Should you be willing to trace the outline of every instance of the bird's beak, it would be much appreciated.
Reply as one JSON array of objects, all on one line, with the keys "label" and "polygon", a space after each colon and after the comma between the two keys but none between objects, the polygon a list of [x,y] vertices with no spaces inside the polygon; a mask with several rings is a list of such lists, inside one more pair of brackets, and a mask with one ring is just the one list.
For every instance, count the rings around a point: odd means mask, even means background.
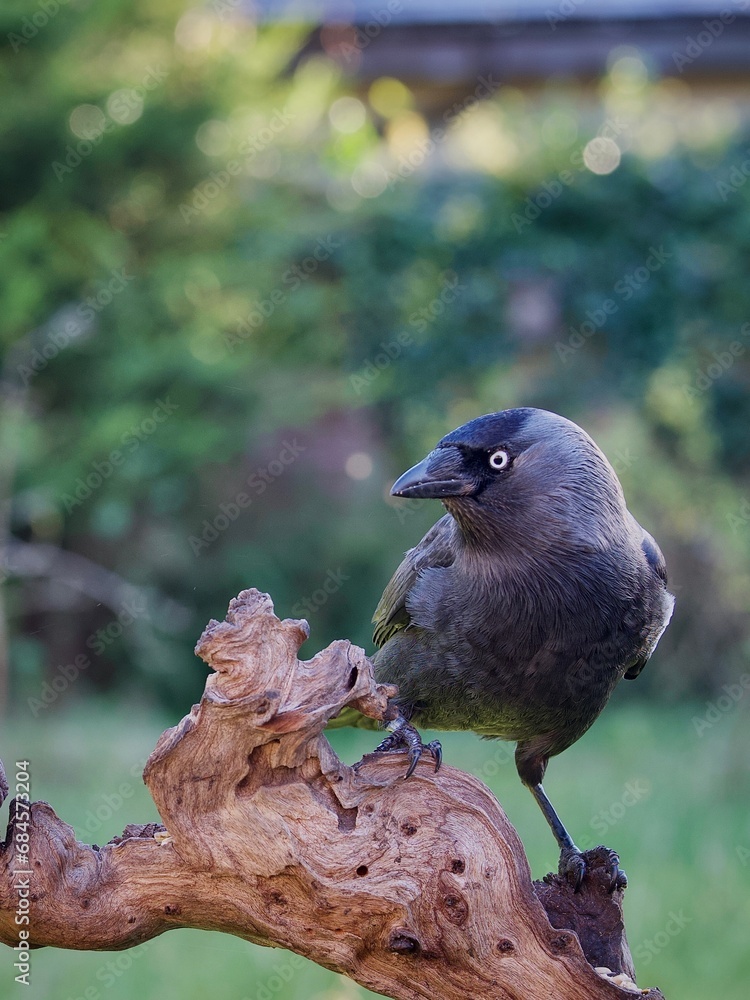
[{"label": "bird's beak", "polygon": [[412,498],[443,498],[469,495],[475,491],[477,484],[468,476],[462,454],[457,447],[445,446],[434,450],[421,462],[406,472],[396,481],[391,490],[393,496]]}]

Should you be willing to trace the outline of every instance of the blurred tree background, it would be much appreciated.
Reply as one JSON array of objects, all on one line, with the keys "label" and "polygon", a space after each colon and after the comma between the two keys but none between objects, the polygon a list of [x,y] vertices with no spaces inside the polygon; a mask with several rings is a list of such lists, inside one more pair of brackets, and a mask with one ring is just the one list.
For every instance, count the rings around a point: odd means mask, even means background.
[{"label": "blurred tree background", "polygon": [[[476,414],[522,404],[553,408],[585,426],[617,467],[632,510],[665,550],[678,609],[653,664],[622,697],[654,720],[732,715],[715,769],[728,799],[746,774],[749,752],[734,736],[746,722],[750,564],[750,211],[748,106],[717,89],[696,94],[678,71],[664,75],[638,49],[613,46],[604,73],[585,82],[556,77],[525,88],[486,74],[445,100],[409,85],[408,74],[365,79],[356,72],[363,48],[380,40],[343,25],[317,32],[293,19],[258,20],[249,6],[228,0],[195,7],[180,0],[28,4],[12,0],[0,10],[3,157],[0,161],[0,391],[0,683],[12,733],[43,749],[46,729],[97,715],[124,722],[123,710],[176,720],[201,693],[206,671],[191,650],[209,617],[222,617],[229,599],[245,586],[269,590],[279,613],[310,620],[309,654],[340,636],[370,647],[370,614],[400,556],[440,514],[439,504],[394,502],[389,485],[443,434]],[[364,996],[356,989],[322,981],[320,996]],[[734,817],[734,839],[750,840],[746,818]]]}]

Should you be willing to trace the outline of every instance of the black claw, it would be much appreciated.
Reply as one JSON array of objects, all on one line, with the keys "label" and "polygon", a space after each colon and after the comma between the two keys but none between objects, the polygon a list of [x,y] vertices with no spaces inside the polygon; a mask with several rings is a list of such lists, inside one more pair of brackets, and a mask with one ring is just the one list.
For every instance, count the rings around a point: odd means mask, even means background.
[{"label": "black claw", "polygon": [[610,851],[610,893],[619,889],[624,890],[628,884],[627,874],[619,867],[619,857],[615,851]]},{"label": "black claw", "polygon": [[578,893],[581,888],[586,870],[586,865],[581,851],[574,846],[570,847],[564,847],[561,851],[558,869],[560,875],[573,879],[574,892]]},{"label": "black claw", "polygon": [[405,750],[408,755],[409,763],[404,780],[410,777],[414,772],[424,751],[429,751],[435,762],[435,771],[439,771],[442,761],[442,747],[439,741],[435,740],[426,745],[422,743],[421,738],[416,728],[405,722],[381,742],[374,752],[388,752]]},{"label": "black claw", "polygon": [[617,890],[624,890],[628,885],[628,879],[626,873],[618,867],[617,867],[613,874],[611,885],[611,891],[613,892]]},{"label": "black claw", "polygon": [[435,772],[437,773],[441,767],[443,756],[441,743],[437,740],[433,740],[425,747],[431,754],[435,762]]}]

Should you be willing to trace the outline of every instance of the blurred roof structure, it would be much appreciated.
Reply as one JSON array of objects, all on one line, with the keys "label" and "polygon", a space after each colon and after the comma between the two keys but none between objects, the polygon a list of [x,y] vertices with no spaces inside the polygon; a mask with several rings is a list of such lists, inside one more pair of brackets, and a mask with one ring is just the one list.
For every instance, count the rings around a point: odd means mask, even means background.
[{"label": "blurred roof structure", "polygon": [[546,21],[549,12],[562,8],[571,17],[583,20],[616,18],[657,20],[663,18],[716,16],[723,10],[738,13],[746,12],[749,5],[740,0],[728,0],[724,3],[707,0],[556,0],[446,0],[405,0],[390,8],[386,0],[256,0],[255,6],[271,18],[305,15],[327,21],[341,20],[370,21],[378,11],[393,10],[395,20],[401,23],[425,23],[485,22],[502,19],[510,21],[539,20]]},{"label": "blurred roof structure", "polygon": [[493,70],[505,82],[531,82],[552,77],[593,78],[602,75],[613,47],[628,46],[636,47],[657,75],[676,75],[690,80],[726,82],[746,76],[750,65],[750,0],[727,0],[723,3],[695,0],[470,0],[255,0],[262,19],[303,19],[317,25],[349,25],[355,30],[356,74],[366,80],[388,75],[449,85]]}]

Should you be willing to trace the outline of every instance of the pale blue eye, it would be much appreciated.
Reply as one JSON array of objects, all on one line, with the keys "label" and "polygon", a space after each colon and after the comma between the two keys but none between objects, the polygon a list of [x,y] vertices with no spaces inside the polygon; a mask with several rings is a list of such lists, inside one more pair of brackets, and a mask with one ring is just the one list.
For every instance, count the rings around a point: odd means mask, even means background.
[{"label": "pale blue eye", "polygon": [[491,454],[489,458],[489,464],[494,470],[499,471],[503,470],[510,464],[510,457],[507,451],[502,449],[498,449]]}]

